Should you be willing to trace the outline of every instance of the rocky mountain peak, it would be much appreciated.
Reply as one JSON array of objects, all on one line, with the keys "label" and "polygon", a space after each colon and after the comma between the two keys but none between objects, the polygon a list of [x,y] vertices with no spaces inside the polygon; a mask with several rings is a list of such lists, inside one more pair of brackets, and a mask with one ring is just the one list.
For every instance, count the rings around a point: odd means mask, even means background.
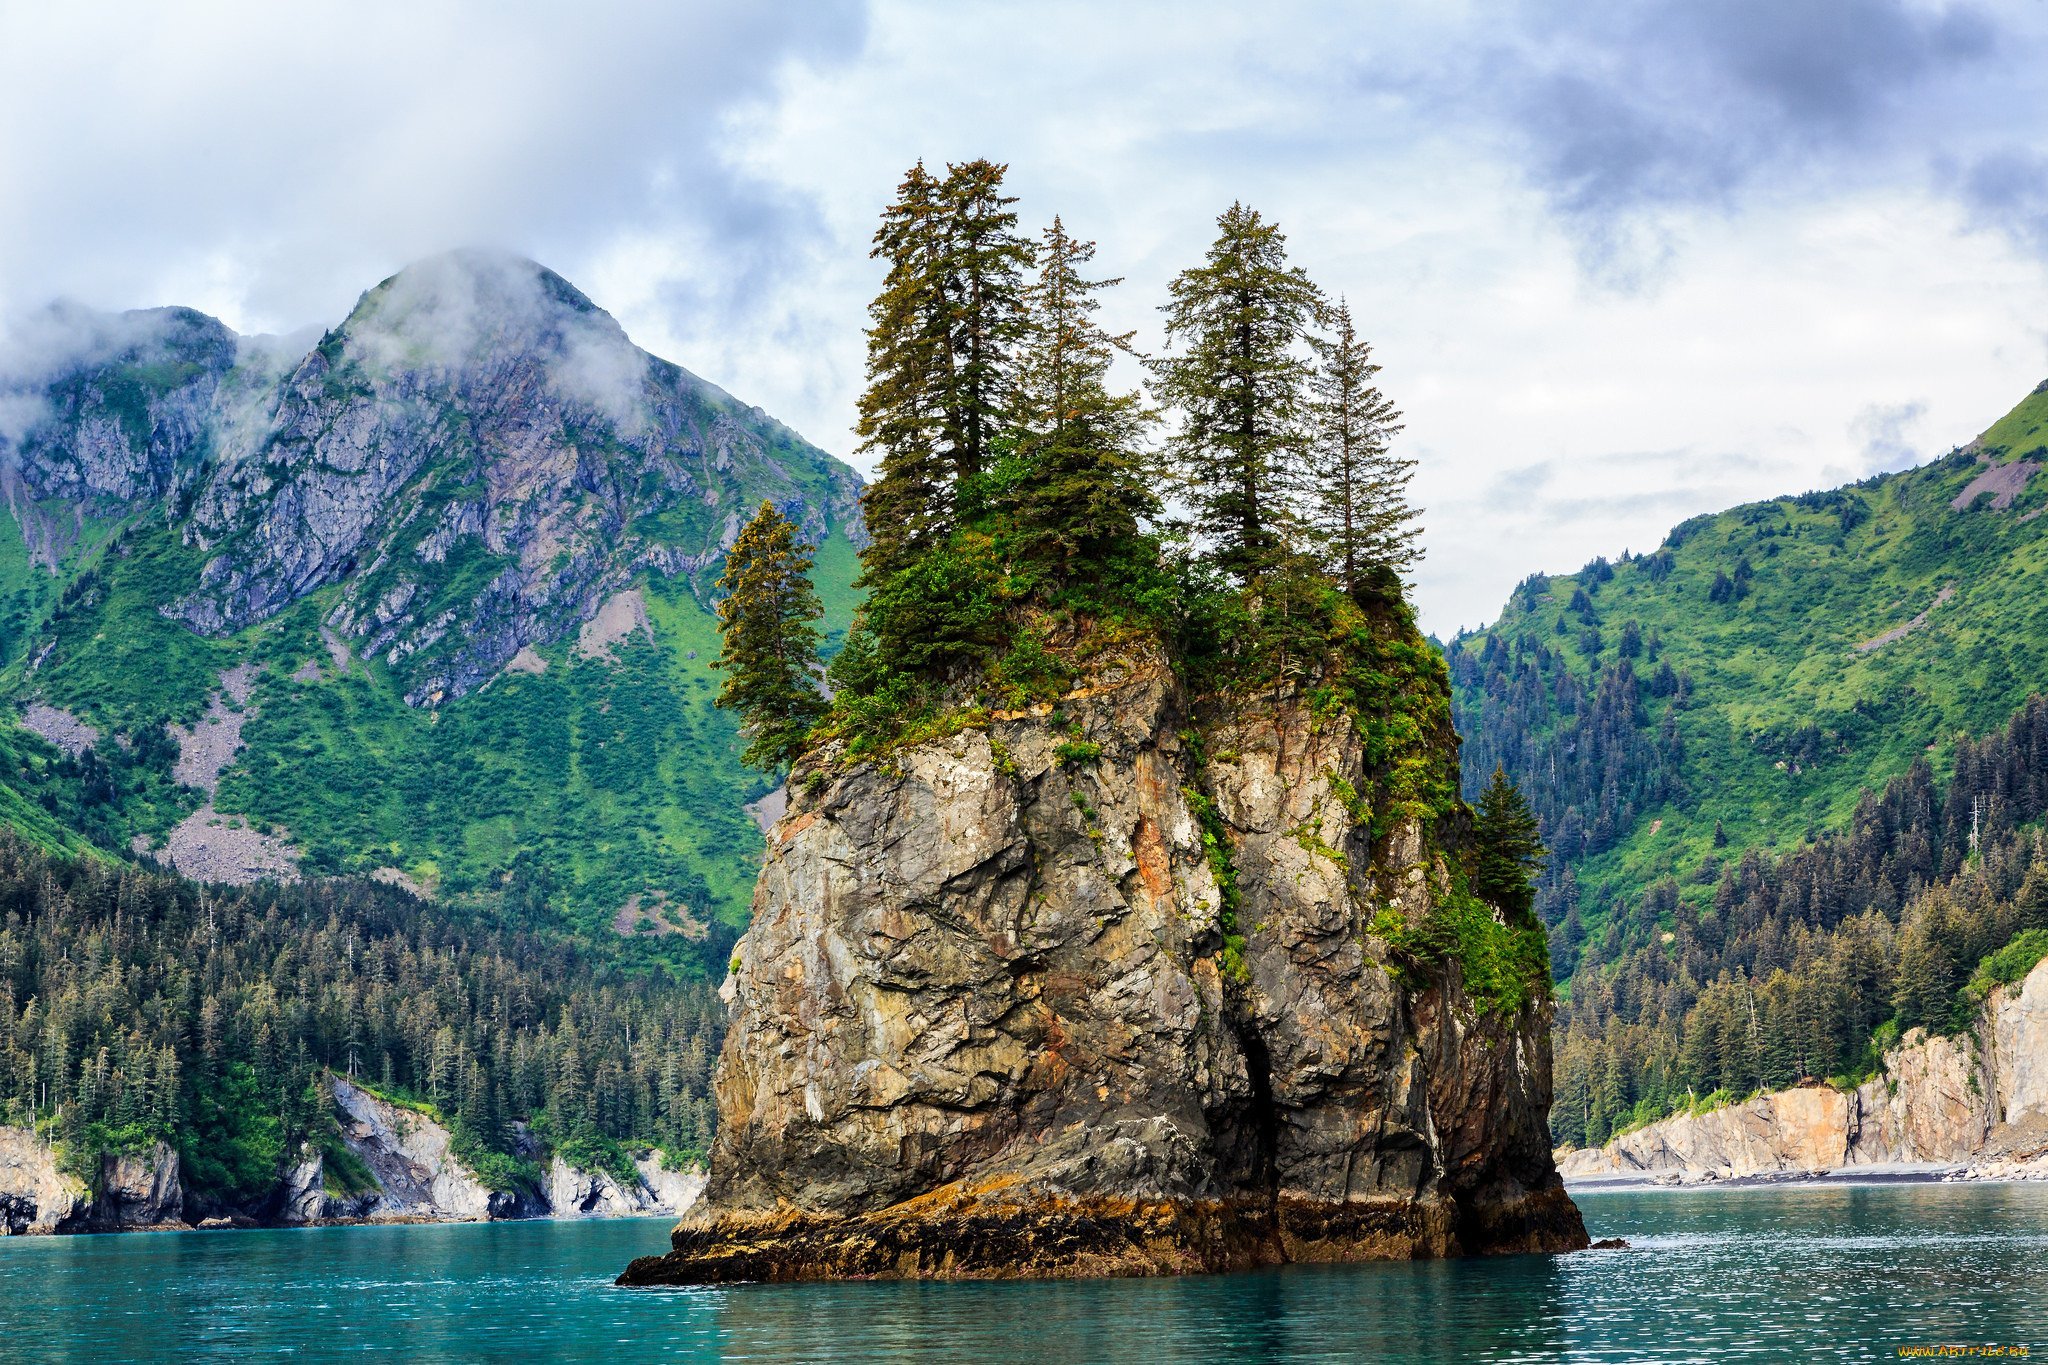
[{"label": "rocky mountain peak", "polygon": [[239,338],[219,320],[187,308],[156,308],[111,314],[62,300],[11,324],[0,337],[0,463],[39,494],[77,501],[111,500],[120,503],[165,495],[203,457],[207,415],[222,377],[236,365]]},{"label": "rocky mountain peak", "polygon": [[316,355],[335,368],[359,367],[385,379],[405,375],[464,386],[503,381],[522,369],[537,370],[558,399],[588,408],[614,425],[633,426],[646,402],[651,358],[632,343],[617,322],[561,276],[528,258],[468,248],[415,262],[365,293],[347,319],[324,340]]},{"label": "rocky mountain peak", "polygon": [[348,317],[297,356],[270,339],[245,342],[216,320],[182,308],[113,315],[59,305],[20,330],[0,417],[9,500],[40,558],[53,567],[82,515],[121,516],[151,504],[203,558],[193,584],[158,608],[205,636],[229,636],[322,592],[326,626],[397,671],[412,705],[432,705],[482,686],[523,649],[571,636],[641,571],[697,576],[717,559],[754,503],[772,497],[817,540],[857,524],[858,478],[758,410],[635,346],[618,323],[560,275],[516,254],[460,249],[414,263],[364,293]]}]

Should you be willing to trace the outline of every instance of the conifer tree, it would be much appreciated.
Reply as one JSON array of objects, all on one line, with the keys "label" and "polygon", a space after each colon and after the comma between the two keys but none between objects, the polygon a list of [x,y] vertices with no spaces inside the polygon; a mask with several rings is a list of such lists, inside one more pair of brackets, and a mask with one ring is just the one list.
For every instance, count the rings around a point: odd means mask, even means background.
[{"label": "conifer tree", "polygon": [[940,450],[952,358],[945,293],[945,238],[939,183],[919,161],[906,175],[874,235],[871,256],[889,261],[882,289],[870,305],[865,389],[858,401],[859,450],[875,459],[877,476],[861,498],[870,543],[861,554],[869,583],[903,566],[950,530],[953,509],[947,490],[948,469]]},{"label": "conifer tree", "polygon": [[1292,529],[1285,495],[1289,470],[1300,460],[1307,438],[1309,365],[1301,348],[1323,308],[1320,291],[1301,269],[1286,265],[1285,240],[1279,229],[1239,202],[1218,218],[1219,234],[1202,265],[1184,270],[1170,285],[1171,302],[1164,306],[1168,344],[1179,343],[1182,352],[1153,362],[1159,395],[1179,413],[1179,426],[1168,444],[1179,484],[1194,513],[1194,529],[1210,539],[1217,566],[1245,581],[1254,578],[1283,559]]},{"label": "conifer tree", "polygon": [[717,587],[725,594],[716,608],[724,645],[715,666],[728,672],[715,704],[739,712],[749,741],[742,760],[770,772],[788,766],[802,751],[806,738],[827,707],[816,685],[818,630],[814,624],[823,612],[808,575],[813,562],[810,547],[798,542],[795,526],[766,500],[732,547]]},{"label": "conifer tree", "polygon": [[1314,432],[1301,480],[1307,516],[1327,571],[1350,595],[1359,596],[1371,580],[1398,593],[1398,581],[1418,559],[1416,515],[1406,496],[1415,463],[1392,452],[1390,438],[1401,430],[1399,412],[1372,382],[1380,367],[1372,361],[1370,346],[1358,338],[1347,303],[1340,299],[1331,314],[1331,336],[1311,340],[1320,361],[1310,389]]},{"label": "conifer tree", "polygon": [[1474,841],[1476,853],[1473,888],[1480,897],[1513,915],[1527,917],[1533,913],[1534,895],[1532,877],[1542,866],[1545,855],[1537,821],[1522,795],[1501,766],[1497,766],[1475,809]]},{"label": "conifer tree", "polygon": [[1157,509],[1157,499],[1144,482],[1143,429],[1156,418],[1137,393],[1115,394],[1108,387],[1109,372],[1117,353],[1132,354],[1131,333],[1109,335],[1096,323],[1097,293],[1121,283],[1120,279],[1089,280],[1083,270],[1094,256],[1095,243],[1070,238],[1057,216],[1043,235],[1037,276],[1025,293],[1026,329],[1017,372],[1017,452],[1024,470],[1015,499],[1016,532],[1022,556],[1069,577],[1079,563],[1100,559],[1110,546],[1137,534],[1139,519]]},{"label": "conifer tree", "polygon": [[1006,165],[979,159],[949,167],[942,181],[918,163],[907,174],[876,232],[870,254],[889,263],[883,287],[869,308],[867,386],[858,403],[860,450],[876,459],[877,478],[862,499],[871,542],[862,557],[869,587],[912,563],[958,526],[961,497],[985,468],[1012,421],[1015,352],[1025,327],[1023,293],[1033,254],[1031,241],[1016,231],[1015,198],[1001,193]]},{"label": "conifer tree", "polygon": [[1031,239],[1017,231],[1016,197],[1001,193],[1007,165],[978,159],[950,167],[936,197],[941,231],[940,256],[949,362],[945,382],[943,441],[957,490],[987,467],[992,449],[1012,418],[1015,352],[1025,330],[1025,278],[1034,258]]}]

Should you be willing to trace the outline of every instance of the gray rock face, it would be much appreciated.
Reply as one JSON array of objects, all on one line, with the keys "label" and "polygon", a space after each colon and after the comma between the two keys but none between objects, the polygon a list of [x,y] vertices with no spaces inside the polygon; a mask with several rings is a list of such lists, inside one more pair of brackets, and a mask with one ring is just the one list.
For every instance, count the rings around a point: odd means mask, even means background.
[{"label": "gray rock face", "polygon": [[78,1230],[89,1218],[92,1203],[90,1190],[80,1181],[58,1170],[55,1152],[39,1136],[23,1128],[0,1126],[0,1235],[38,1234]]},{"label": "gray rock face", "polygon": [[178,1152],[160,1142],[140,1152],[102,1158],[97,1197],[84,1182],[59,1170],[56,1151],[36,1134],[22,1128],[0,1127],[0,1235],[101,1231],[179,1224],[184,1212]]},{"label": "gray rock face", "polygon": [[338,1078],[332,1083],[336,1106],[343,1119],[343,1139],[372,1172],[379,1190],[350,1215],[388,1220],[437,1220],[470,1221],[518,1216],[536,1211],[523,1208],[518,1195],[491,1190],[452,1154],[449,1130],[421,1114],[390,1104]]},{"label": "gray rock face", "polygon": [[158,1142],[145,1152],[103,1157],[99,1195],[95,1201],[92,1220],[95,1227],[109,1229],[144,1227],[179,1222],[183,1214],[184,1199],[178,1151],[166,1144]]},{"label": "gray rock face", "polygon": [[[705,1206],[677,1229],[672,1255],[635,1263],[625,1283],[844,1276],[1120,1273],[1584,1245],[1583,1227],[1559,1184],[1548,1149],[1548,1009],[1539,1002],[1508,1019],[1477,1009],[1449,970],[1418,984],[1404,979],[1367,927],[1385,897],[1421,916],[1440,875],[1410,830],[1382,864],[1342,794],[1362,787],[1361,746],[1344,720],[1319,721],[1290,697],[1228,718],[1194,718],[1162,661],[1140,656],[1067,699],[1059,726],[1040,707],[817,782],[799,767],[788,813],[777,823],[729,985],[733,1015],[717,1079],[720,1123]],[[1236,945],[1192,793],[1210,798],[1226,827],[1238,894]],[[1213,759],[1204,767],[1181,737],[1192,719]]]},{"label": "gray rock face", "polygon": [[696,1168],[674,1171],[666,1170],[654,1156],[636,1161],[636,1178],[628,1185],[606,1172],[575,1169],[556,1155],[549,1160],[542,1193],[553,1217],[619,1217],[684,1212],[698,1199],[706,1180],[703,1171]]},{"label": "gray rock face", "polygon": [[195,586],[159,608],[202,634],[226,634],[271,617],[310,592],[343,585],[327,622],[338,637],[398,670],[411,705],[431,706],[481,687],[524,648],[565,638],[643,571],[695,575],[715,561],[763,495],[783,506],[814,540],[858,526],[858,478],[758,410],[632,345],[615,321],[559,277],[525,259],[461,251],[419,263],[366,293],[350,317],[307,352],[238,337],[189,309],[117,317],[57,309],[20,355],[0,357],[0,483],[41,557],[52,565],[77,529],[49,505],[154,507],[208,556]]},{"label": "gray rock face", "polygon": [[1561,1151],[1557,1158],[1566,1178],[1576,1183],[1704,1183],[1718,1180],[1920,1169],[1965,1176],[2048,1179],[2048,961],[2019,983],[1995,988],[1985,1002],[1975,1031],[1955,1036],[1930,1036],[1917,1029],[1885,1054],[1883,1073],[1850,1092],[1814,1085],[1766,1094],[1701,1114],[1676,1115],[1614,1138],[1602,1148]]},{"label": "gray rock face", "polygon": [[208,452],[215,400],[238,355],[237,337],[218,321],[188,309],[164,308],[109,315],[60,303],[27,320],[15,342],[16,355],[0,357],[0,396],[12,392],[18,406],[13,433],[0,423],[0,443],[17,436],[19,473],[38,496],[124,503],[164,497],[194,476]]}]

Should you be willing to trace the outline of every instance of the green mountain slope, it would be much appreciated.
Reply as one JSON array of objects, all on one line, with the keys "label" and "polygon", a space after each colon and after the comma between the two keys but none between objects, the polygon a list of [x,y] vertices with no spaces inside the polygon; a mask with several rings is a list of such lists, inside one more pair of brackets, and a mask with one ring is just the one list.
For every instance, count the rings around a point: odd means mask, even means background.
[{"label": "green mountain slope", "polygon": [[633,346],[613,321],[558,276],[518,259],[463,252],[412,267],[378,286],[311,350],[241,337],[186,309],[114,316],[53,309],[0,369],[0,412],[29,415],[0,428],[0,692],[25,724],[0,736],[0,819],[49,845],[137,848],[203,878],[379,873],[449,901],[546,910],[589,933],[651,939],[664,951],[713,961],[744,917],[760,835],[745,808],[767,785],[738,764],[734,723],[714,706],[712,586],[737,523],[771,498],[817,542],[820,587],[834,636],[849,624],[860,526],[854,473],[759,411]]},{"label": "green mountain slope", "polygon": [[1968,447],[1926,466],[1830,491],[1757,503],[1682,523],[1656,552],[1523,583],[1493,627],[1459,636],[1449,647],[1468,791],[1501,762],[1532,797],[1554,853],[1543,904],[1553,924],[1575,908],[1590,927],[1619,896],[1631,899],[1666,875],[1691,902],[1712,896],[1712,861],[1751,849],[1786,851],[1848,821],[1863,790],[1880,788],[1925,754],[1943,769],[1959,734],[1986,734],[2002,726],[2031,693],[2048,685],[2048,578],[2048,384]]}]

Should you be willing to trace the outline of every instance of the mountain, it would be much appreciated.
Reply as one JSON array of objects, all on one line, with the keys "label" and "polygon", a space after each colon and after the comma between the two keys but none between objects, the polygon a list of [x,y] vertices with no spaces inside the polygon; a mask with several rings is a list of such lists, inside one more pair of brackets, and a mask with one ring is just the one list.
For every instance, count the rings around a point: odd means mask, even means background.
[{"label": "mountain", "polygon": [[1789,850],[1849,820],[1861,798],[1924,757],[1945,770],[1959,737],[2001,728],[2048,674],[2048,477],[2048,383],[1969,445],[1929,465],[1832,490],[1756,503],[1681,523],[1654,553],[1596,560],[1575,574],[1525,579],[1492,627],[1458,636],[1448,648],[1468,792],[1502,763],[1538,809],[1554,859],[1542,906],[1553,923],[1574,908],[1589,931],[1619,898],[1633,899],[1667,876],[1688,900],[1711,897],[1714,864],[1749,850]]},{"label": "mountain", "polygon": [[745,806],[767,787],[737,764],[734,723],[711,706],[718,639],[708,602],[723,550],[762,499],[774,500],[818,546],[818,581],[834,636],[848,625],[860,530],[857,475],[759,410],[634,345],[614,320],[558,275],[518,257],[465,250],[417,263],[366,292],[347,318],[313,342],[241,336],[185,308],[107,315],[61,304],[28,321],[0,361],[0,481],[12,526],[0,526],[0,690],[25,727],[0,739],[0,817],[55,847],[133,847],[200,878],[372,874],[441,899],[559,914],[585,933],[653,939],[716,960],[742,918],[761,837]]},{"label": "mountain", "polygon": [[[2047,522],[2048,384],[1974,442],[1929,465],[1834,490],[1759,503],[1682,523],[1655,552],[1521,585],[1496,625],[1449,646],[1468,789],[1501,763],[1530,795],[1553,855],[1538,896],[1558,980],[1556,1136],[1567,1145],[1596,1146],[1669,1117],[1678,1127],[1752,1094],[1826,1082],[1849,1103],[1874,1079],[1903,1083],[1917,1029],[1938,1042],[1976,1024],[1988,987],[2048,952],[2048,687]],[[1803,1100],[1708,1124],[1703,1133],[1812,1110]]]}]

